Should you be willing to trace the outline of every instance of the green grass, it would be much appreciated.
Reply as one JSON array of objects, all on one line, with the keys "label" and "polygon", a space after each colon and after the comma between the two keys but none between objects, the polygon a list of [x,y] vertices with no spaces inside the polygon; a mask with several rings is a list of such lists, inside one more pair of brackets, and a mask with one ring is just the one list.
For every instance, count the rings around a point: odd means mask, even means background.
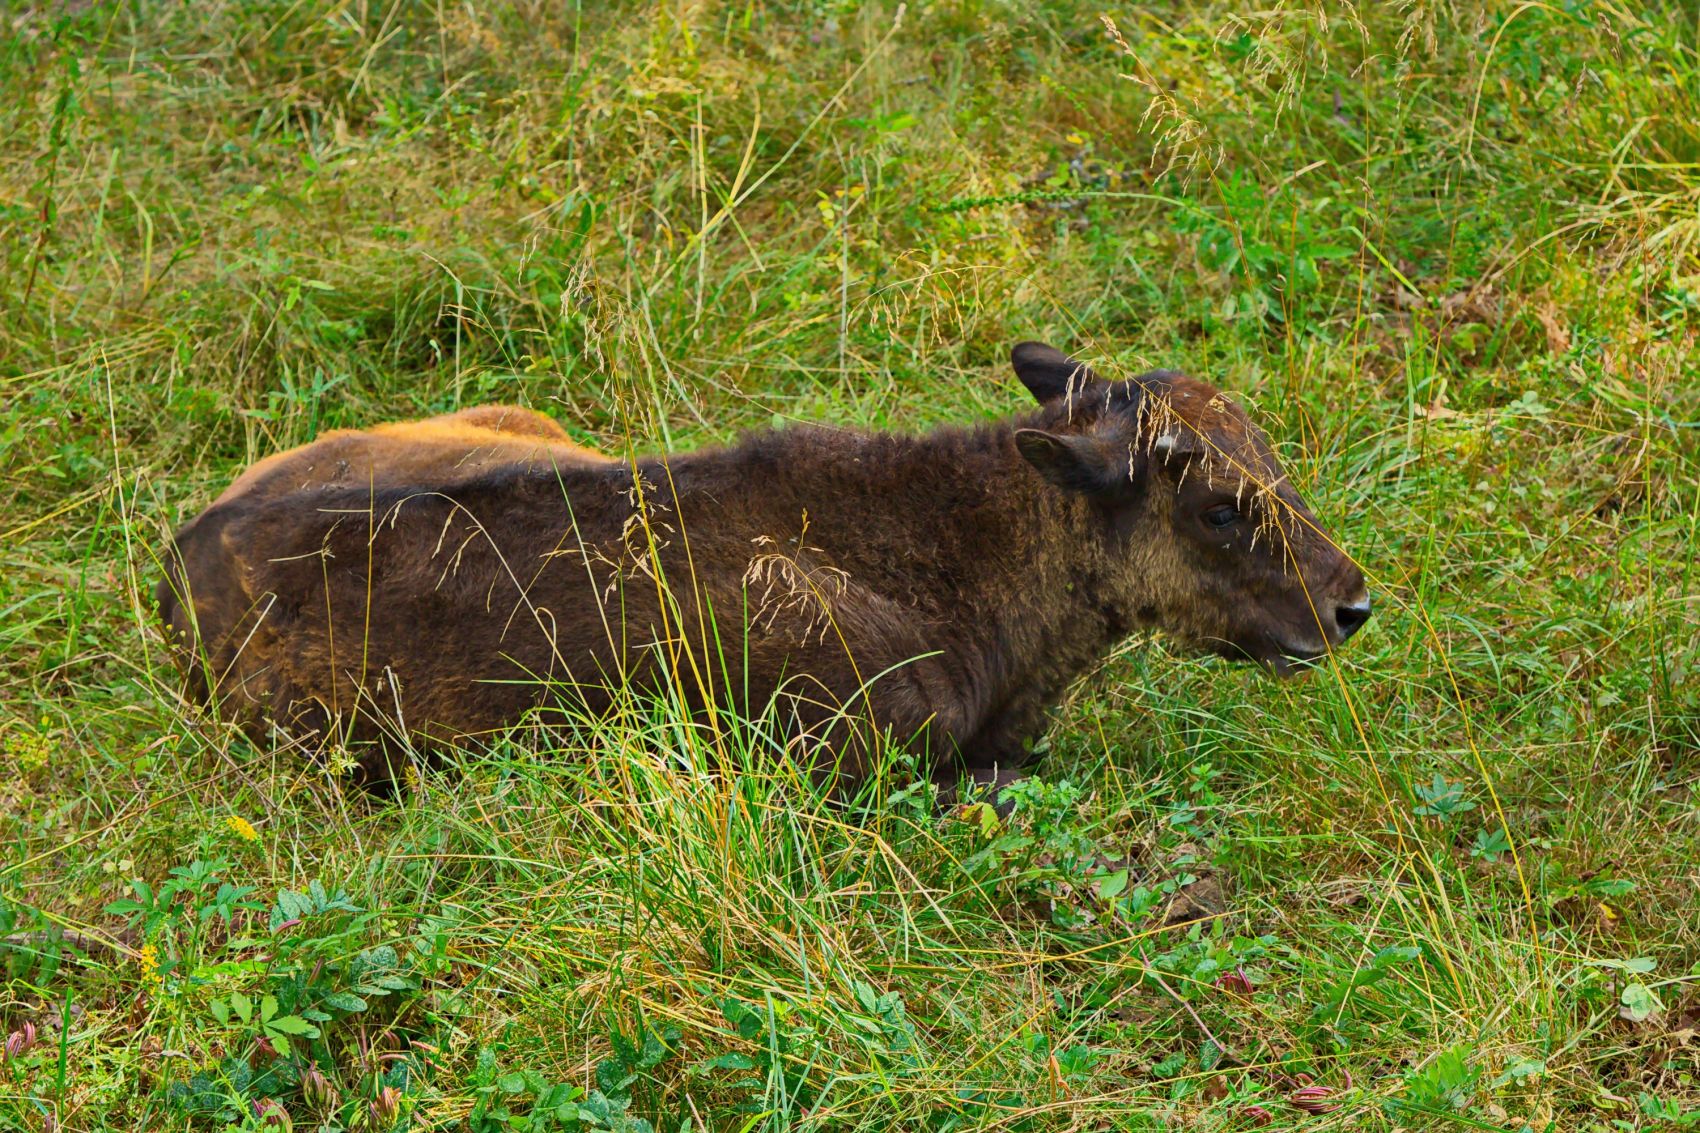
[{"label": "green grass", "polygon": [[[0,1063],[0,1128],[77,1130],[280,1128],[279,1105],[298,1129],[1151,1130],[1271,1129],[1700,1129],[1700,219],[1700,32],[1690,6],[1592,3],[1248,6],[1205,1],[1114,10],[1127,55],[1084,3],[961,0],[896,7],[837,3],[451,4],[136,0],[13,7],[0,41],[0,1028],[36,1044]],[[1379,613],[1328,670],[1291,682],[1133,642],[1065,704],[1009,826],[982,809],[941,812],[911,791],[836,806],[766,759],[755,727],[708,735],[646,702],[564,738],[519,737],[375,801],[291,753],[255,749],[179,701],[148,598],[165,536],[255,458],[320,432],[495,400],[529,403],[610,452],[688,447],[790,419],[912,429],[1019,409],[1007,347],[1046,338],[1117,372],[1166,365],[1207,375],[1254,407],[1323,520],[1370,574]],[[1312,1117],[1289,1101],[1307,1074],[1342,1108]],[[1165,929],[1181,887],[1219,915]]]}]

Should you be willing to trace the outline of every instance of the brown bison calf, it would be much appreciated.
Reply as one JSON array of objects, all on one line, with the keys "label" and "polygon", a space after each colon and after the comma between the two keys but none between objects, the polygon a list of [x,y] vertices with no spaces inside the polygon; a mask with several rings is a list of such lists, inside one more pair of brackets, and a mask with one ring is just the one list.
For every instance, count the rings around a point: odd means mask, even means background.
[{"label": "brown bison calf", "polygon": [[622,687],[674,696],[697,713],[775,714],[793,748],[814,771],[860,778],[882,733],[911,746],[940,776],[1008,777],[1065,687],[1135,629],[1157,627],[1194,646],[1286,670],[1337,645],[1362,625],[1370,611],[1362,574],[1325,535],[1242,410],[1205,382],[1163,371],[1113,383],[1047,346],[1026,342],[1013,350],[1013,367],[1040,407],[1015,421],[908,436],[802,426],[750,435],[734,446],[620,463],[577,448],[546,417],[498,407],[366,432],[340,432],[257,464],[177,535],[158,600],[193,693],[230,709],[259,739],[273,728],[315,746],[343,741],[365,747],[365,773],[382,778],[395,752],[499,732],[540,706],[607,712]]}]

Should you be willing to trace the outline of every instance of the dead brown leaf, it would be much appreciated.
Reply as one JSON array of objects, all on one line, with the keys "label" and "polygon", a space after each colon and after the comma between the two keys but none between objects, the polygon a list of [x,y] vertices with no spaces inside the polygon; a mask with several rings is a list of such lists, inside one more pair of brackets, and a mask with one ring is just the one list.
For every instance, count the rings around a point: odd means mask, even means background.
[{"label": "dead brown leaf", "polygon": [[1165,925],[1173,925],[1211,918],[1226,912],[1228,907],[1227,895],[1221,882],[1216,876],[1203,876],[1180,890],[1171,901],[1165,913]]},{"label": "dead brown leaf", "polygon": [[1548,352],[1554,356],[1561,356],[1569,351],[1571,343],[1571,336],[1568,329],[1561,320],[1556,305],[1549,299],[1545,299],[1533,308],[1533,313],[1544,329]]}]

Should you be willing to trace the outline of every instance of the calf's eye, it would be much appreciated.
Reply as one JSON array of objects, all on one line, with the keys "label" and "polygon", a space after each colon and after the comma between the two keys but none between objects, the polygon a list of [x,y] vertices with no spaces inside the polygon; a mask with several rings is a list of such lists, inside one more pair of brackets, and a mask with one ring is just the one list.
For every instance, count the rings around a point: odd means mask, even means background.
[{"label": "calf's eye", "polygon": [[1209,509],[1203,513],[1204,523],[1213,528],[1225,528],[1231,525],[1240,518],[1240,512],[1231,504],[1222,504]]}]

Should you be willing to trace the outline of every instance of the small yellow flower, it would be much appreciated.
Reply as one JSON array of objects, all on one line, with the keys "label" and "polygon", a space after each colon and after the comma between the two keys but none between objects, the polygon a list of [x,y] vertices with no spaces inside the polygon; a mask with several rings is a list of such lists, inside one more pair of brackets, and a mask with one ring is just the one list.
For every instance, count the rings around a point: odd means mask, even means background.
[{"label": "small yellow flower", "polygon": [[246,819],[233,814],[226,817],[225,824],[235,835],[247,842],[255,843],[259,842],[259,835],[255,828]]},{"label": "small yellow flower", "polygon": [[160,972],[160,964],[157,948],[151,944],[146,944],[141,949],[138,959],[143,985],[152,990],[159,990],[163,985],[163,978]]}]

